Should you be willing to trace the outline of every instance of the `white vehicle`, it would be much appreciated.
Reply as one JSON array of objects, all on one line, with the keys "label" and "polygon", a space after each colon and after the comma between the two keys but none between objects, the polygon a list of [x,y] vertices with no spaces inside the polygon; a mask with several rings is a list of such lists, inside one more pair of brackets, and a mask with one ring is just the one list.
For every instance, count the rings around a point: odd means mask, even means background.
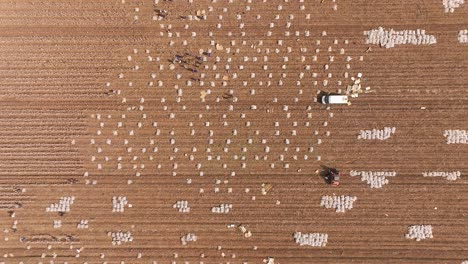
[{"label": "white vehicle", "polygon": [[347,95],[333,94],[326,94],[328,95],[323,95],[321,99],[323,105],[324,104],[348,104],[348,97]]}]

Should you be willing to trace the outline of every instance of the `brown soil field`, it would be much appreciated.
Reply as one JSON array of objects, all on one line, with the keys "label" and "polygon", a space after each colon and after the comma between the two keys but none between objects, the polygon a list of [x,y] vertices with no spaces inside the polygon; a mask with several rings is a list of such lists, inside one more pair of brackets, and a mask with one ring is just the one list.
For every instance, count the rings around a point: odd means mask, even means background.
[{"label": "brown soil field", "polygon": [[[461,263],[468,260],[468,144],[447,144],[446,130],[468,130],[468,44],[457,41],[459,31],[468,28],[468,4],[462,4],[452,12],[445,12],[442,0],[375,1],[307,0],[107,0],[85,1],[57,0],[0,0],[0,226],[0,263],[167,263],[176,264],[197,263]],[[397,31],[423,29],[438,42],[428,45],[396,45],[392,49],[366,43],[365,32],[381,27]],[[344,93],[359,73],[363,93],[350,98],[351,105],[323,105],[317,97],[320,92]],[[373,188],[359,177],[351,177],[352,171],[396,172],[382,188]],[[322,196],[354,196],[358,199],[344,213],[321,207]],[[295,232],[328,234],[326,246],[299,245],[294,238]],[[361,130],[381,129],[395,126],[396,131],[387,140],[358,139]],[[341,172],[340,186],[330,186],[320,176],[321,166],[337,167]],[[405,236],[412,225],[431,225],[433,237],[416,241]],[[425,172],[460,172],[456,181],[441,177],[423,177]],[[177,201],[188,201],[187,213],[174,207]],[[212,212],[223,203],[233,207],[226,213]],[[111,237],[119,232],[131,236],[129,240]],[[196,236],[195,241],[182,241],[187,234]],[[262,194],[262,184],[272,188]],[[74,197],[71,204],[66,201],[62,197]]]}]

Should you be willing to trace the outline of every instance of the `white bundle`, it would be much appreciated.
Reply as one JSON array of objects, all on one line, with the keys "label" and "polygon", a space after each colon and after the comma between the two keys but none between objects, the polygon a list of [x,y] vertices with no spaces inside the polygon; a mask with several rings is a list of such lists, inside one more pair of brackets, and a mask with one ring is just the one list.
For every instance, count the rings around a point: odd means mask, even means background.
[{"label": "white bundle", "polygon": [[459,43],[468,43],[468,29],[464,29],[466,30],[460,30],[458,35],[458,39]]},{"label": "white bundle", "polygon": [[358,139],[372,139],[372,140],[376,139],[381,140],[385,140],[391,137],[391,135],[395,133],[396,129],[395,127],[384,127],[383,129],[377,130],[379,129],[365,130],[360,130],[360,134],[358,135]]},{"label": "white bundle", "polygon": [[124,208],[128,203],[127,199],[128,198],[119,196],[119,197],[114,196],[112,199],[112,212],[124,212]]},{"label": "white bundle", "polygon": [[463,3],[464,5],[464,0],[443,0],[443,5],[445,8],[445,12],[449,12],[453,13],[455,9],[460,7]]},{"label": "white bundle", "polygon": [[59,228],[63,225],[62,224],[61,220],[54,220],[53,223],[53,227],[55,228]]},{"label": "white bundle", "polygon": [[232,204],[219,204],[221,205],[212,207],[211,212],[214,213],[229,213],[232,208]]},{"label": "white bundle", "polygon": [[337,196],[333,195],[335,196],[322,196],[320,206],[323,207],[328,208],[328,209],[332,208],[336,209],[336,212],[344,212],[347,210],[351,210],[353,207],[353,203],[357,200],[357,196],[344,196],[346,195]]},{"label": "white bundle", "polygon": [[123,241],[124,243],[133,241],[133,238],[130,232],[125,232],[119,231],[117,232],[110,232],[108,235],[112,237],[112,244],[115,245],[121,245]]},{"label": "white bundle", "polygon": [[197,241],[198,237],[195,234],[191,233],[187,233],[187,234],[181,237],[181,241],[182,245],[187,245],[187,242],[193,242]]},{"label": "white bundle", "polygon": [[88,220],[80,220],[80,222],[77,226],[78,229],[87,229],[89,227],[88,224]]},{"label": "white bundle", "polygon": [[447,141],[446,143],[449,144],[468,144],[468,131],[466,130],[445,130],[443,135],[446,137]]},{"label": "white bundle", "polygon": [[188,205],[188,201],[182,200],[181,201],[177,201],[173,206],[173,208],[179,209],[178,210],[179,212],[186,213],[190,212],[190,207]]},{"label": "white bundle", "polygon": [[431,172],[426,172],[422,173],[424,177],[443,177],[447,179],[448,180],[453,181],[461,178],[461,172],[459,171],[447,172],[443,172],[433,171]]},{"label": "white bundle", "polygon": [[387,177],[392,177],[396,176],[396,172],[392,171],[382,171],[378,172],[368,171],[351,171],[349,176],[361,176],[361,181],[366,181],[366,183],[370,185],[371,188],[381,188],[389,182],[386,178]]},{"label": "white bundle", "polygon": [[294,235],[295,242],[301,246],[308,245],[308,246],[319,247],[325,247],[328,241],[328,234],[320,233],[314,233],[304,234],[300,232],[295,232]]},{"label": "white bundle", "polygon": [[416,239],[416,241],[420,241],[424,239],[431,238],[433,238],[432,231],[432,226],[430,225],[413,225],[408,227],[408,232],[405,237],[408,239]]},{"label": "white bundle", "polygon": [[366,44],[377,44],[383,47],[388,48],[392,48],[396,45],[407,45],[405,44],[422,45],[434,44],[437,42],[435,36],[431,35],[426,35],[425,30],[418,29],[416,30],[409,30],[395,31],[392,29],[388,30],[384,30],[384,28],[380,27],[378,29],[374,29],[370,31],[364,31],[364,35],[367,35]]},{"label": "white bundle", "polygon": [[73,203],[75,199],[74,195],[70,197],[61,197],[58,203],[51,204],[50,206],[46,208],[46,211],[49,212],[61,212],[61,213],[70,211],[70,207]]}]

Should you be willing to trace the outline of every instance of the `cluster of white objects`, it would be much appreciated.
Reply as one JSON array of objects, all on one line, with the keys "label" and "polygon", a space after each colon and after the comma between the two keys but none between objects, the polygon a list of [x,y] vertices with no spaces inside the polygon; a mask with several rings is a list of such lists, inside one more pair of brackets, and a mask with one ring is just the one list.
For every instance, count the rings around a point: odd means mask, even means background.
[{"label": "cluster of white objects", "polygon": [[466,130],[445,130],[444,133],[444,137],[448,138],[447,139],[447,144],[468,144],[468,131]]},{"label": "cluster of white objects", "polygon": [[320,233],[312,233],[304,234],[300,232],[295,232],[294,235],[295,242],[301,246],[306,245],[316,247],[325,247],[327,243],[328,239],[328,234]]},{"label": "cluster of white objects", "polygon": [[[160,126],[146,110],[145,93],[141,94],[126,94],[126,87],[131,90],[147,69],[142,69],[140,61],[155,62],[157,67],[150,73],[145,73],[147,87],[162,87],[166,85],[163,70],[169,69],[178,81],[174,84],[175,93],[159,98],[164,116],[171,122],[177,119],[175,109],[167,104],[173,100],[185,111],[193,108],[180,101],[186,96],[184,90],[186,86],[200,86],[200,98],[207,112],[214,108],[205,101],[226,102],[227,111],[222,116],[222,126],[226,127],[230,126],[229,117],[240,99],[237,89],[229,89],[224,93],[212,94],[212,88],[219,86],[231,86],[230,81],[234,81],[244,74],[249,74],[251,78],[242,78],[242,86],[249,90],[252,101],[247,110],[255,114],[251,115],[244,111],[240,115],[243,125],[259,136],[265,128],[274,125],[274,136],[283,142],[284,148],[273,151],[270,139],[262,138],[260,142],[248,135],[246,146],[241,147],[241,153],[248,152],[249,145],[260,144],[264,154],[251,157],[272,169],[284,168],[290,170],[296,170],[299,165],[298,160],[321,160],[321,156],[315,155],[313,144],[323,144],[322,133],[315,129],[316,141],[311,141],[302,146],[295,146],[301,126],[311,127],[311,122],[298,122],[298,117],[291,111],[304,95],[302,87],[305,81],[312,77],[314,86],[344,85],[350,77],[351,65],[356,61],[363,61],[365,56],[355,56],[345,52],[350,40],[327,37],[327,31],[322,31],[319,39],[296,46],[296,40],[303,37],[311,41],[316,35],[308,31],[291,30],[284,31],[284,38],[274,35],[272,31],[265,32],[268,38],[275,41],[278,46],[267,44],[261,38],[251,43],[245,37],[246,32],[241,31],[241,37],[233,36],[231,31],[225,32],[232,40],[216,40],[212,31],[202,33],[194,31],[190,32],[193,38],[206,33],[211,37],[210,44],[214,50],[209,47],[191,50],[193,53],[172,54],[169,66],[165,57],[159,57],[148,49],[142,51],[135,48],[125,59],[132,65],[131,70],[118,73],[119,85],[109,82],[105,83],[106,95],[118,97],[126,111],[111,115],[107,113],[94,113],[89,115],[100,124],[96,129],[96,136],[90,139],[90,143],[97,153],[90,158],[98,170],[114,168],[121,170],[133,169],[132,174],[140,178],[148,163],[154,160],[154,155],[169,143],[174,154],[169,156],[169,160],[159,160],[154,164],[157,170],[170,166],[172,171],[172,176],[178,176],[180,164],[177,157],[182,154],[195,164],[198,176],[203,176],[206,172],[205,162],[221,161],[229,157],[239,162],[242,169],[246,169],[249,165],[246,154],[232,153],[236,136],[246,130],[236,127],[222,137],[217,131],[220,124],[204,113],[198,113],[199,125],[204,128],[197,128],[198,120],[185,123],[191,128],[182,133],[175,128],[165,131],[165,122],[159,121]],[[278,99],[273,92],[271,101],[279,107],[281,103],[286,119],[291,120],[292,130],[284,132],[279,121],[272,123],[263,117],[259,123],[251,119],[263,112],[270,113],[276,106],[264,108],[255,103],[256,89],[262,87],[269,87],[273,85],[286,86],[292,85],[297,86],[298,90],[292,101]],[[181,146],[186,143],[175,139],[187,136],[198,137],[203,133],[208,133],[207,143],[195,142],[191,149],[191,153],[181,153]],[[177,38],[170,41],[169,47],[178,42],[181,36],[171,24],[160,24],[160,37]],[[122,142],[113,136],[128,135],[123,141],[126,151],[116,158],[108,157],[108,147]],[[144,143],[132,140],[142,127],[154,126],[154,134],[144,136]],[[291,59],[298,57],[300,52],[301,71],[297,75],[288,73],[287,68],[298,64]],[[216,136],[220,136],[225,143],[221,152],[213,153],[212,148]],[[277,14],[274,21],[267,16],[263,18],[273,28],[282,23],[283,15]],[[172,9],[170,17],[188,20],[189,13],[179,16],[184,11]],[[233,177],[238,173],[222,161],[222,168]],[[232,17],[226,6],[217,18]],[[281,64],[281,77],[277,81],[275,70],[277,63]],[[157,9],[164,13],[170,1],[160,1],[162,6]],[[345,66],[346,70],[343,75],[335,73],[335,68]],[[166,133],[170,133],[170,138],[159,141],[154,139]],[[287,29],[293,23],[294,15],[288,14]],[[312,120],[312,106],[307,106],[307,118]],[[360,87],[360,78],[363,74],[359,74],[352,87]],[[248,47],[258,54],[248,54],[240,47]],[[192,77],[188,80],[184,70],[190,70]],[[281,56],[281,62],[271,61],[276,56]],[[313,131],[308,129],[304,136],[312,136]],[[323,66],[323,70],[314,66],[318,61]],[[134,184],[135,179],[127,179],[128,184]],[[215,186],[215,193],[225,191]],[[199,10],[197,17],[203,16],[203,10]],[[237,19],[242,20],[242,14],[236,14]],[[213,77],[207,71],[217,71]],[[203,159],[196,160],[196,155],[202,155]],[[86,178],[85,183],[96,183]],[[328,123],[325,119],[322,126],[327,127]],[[324,131],[326,136],[330,136],[330,131]],[[232,188],[226,188],[228,193],[232,192]],[[182,45],[186,46],[187,40],[183,40]],[[205,192],[205,188],[200,188],[200,193]],[[189,29],[189,24],[185,24],[185,30]],[[245,66],[255,64],[252,69]],[[329,118],[333,117],[333,113],[329,112]],[[257,19],[263,19],[259,13]],[[243,27],[245,21],[239,21]],[[305,17],[310,20],[310,13]],[[264,196],[269,191],[265,188]],[[261,20],[259,24],[266,25]]]},{"label": "cluster of white objects", "polygon": [[418,241],[429,238],[433,238],[432,231],[432,226],[430,225],[413,225],[408,227],[408,232],[405,237],[408,239],[416,239],[416,241]]},{"label": "cluster of white objects", "polygon": [[464,5],[464,0],[443,0],[443,4],[445,8],[445,12],[449,12],[453,13],[455,9],[460,7],[463,3]]},{"label": "cluster of white objects", "polygon": [[468,260],[465,260],[460,263],[462,264],[468,264]]},{"label": "cluster of white objects", "polygon": [[423,175],[425,177],[443,177],[447,179],[447,180],[454,181],[458,179],[460,179],[461,173],[460,171],[447,172],[443,172],[434,171],[430,172],[424,172]]},{"label": "cluster of white objects", "polygon": [[465,30],[460,30],[458,36],[458,41],[461,43],[468,43],[468,29],[463,29]]},{"label": "cluster of white objects", "polygon": [[193,242],[197,241],[198,237],[195,234],[191,233],[187,233],[187,234],[181,237],[181,244],[183,245],[187,245],[188,242]]},{"label": "cluster of white objects", "polygon": [[122,196],[117,197],[115,195],[112,199],[112,212],[124,212],[124,209],[127,204],[130,208],[132,206],[130,205],[129,205],[126,197],[120,197]]},{"label": "cluster of white objects", "polygon": [[361,130],[360,129],[360,134],[358,135],[358,139],[369,139],[373,140],[376,139],[381,140],[385,140],[391,137],[391,135],[395,133],[396,129],[395,127],[384,127],[384,129]]},{"label": "cluster of white objects", "polygon": [[396,176],[396,172],[393,171],[389,172],[381,171],[383,172],[363,171],[351,171],[349,176],[361,176],[361,181],[366,181],[368,185],[369,183],[371,188],[382,188],[384,184],[388,184],[389,180],[385,178],[388,177],[392,177]]},{"label": "cluster of white objects", "polygon": [[353,203],[357,200],[357,196],[344,196],[346,195],[337,196],[333,195],[335,196],[322,196],[320,206],[328,209],[332,208],[336,209],[336,212],[344,212],[353,208]]},{"label": "cluster of white objects", "polygon": [[74,195],[70,197],[61,197],[58,203],[51,204],[50,206],[46,208],[46,211],[49,212],[68,212],[70,211],[70,207],[73,203],[75,199]]},{"label": "cluster of white objects", "polygon": [[364,35],[367,35],[366,44],[378,44],[383,47],[388,48],[392,48],[396,45],[403,45],[407,44],[420,45],[434,44],[437,42],[434,35],[426,35],[425,30],[418,29],[414,30],[410,30],[394,31],[393,29],[387,30],[381,27],[377,28],[370,31],[364,31]]},{"label": "cluster of white objects", "polygon": [[232,208],[232,204],[219,204],[221,205],[212,207],[211,212],[214,213],[229,213]]},{"label": "cluster of white objects", "polygon": [[62,224],[61,220],[54,220],[53,223],[53,227],[55,228],[59,228],[63,225]]},{"label": "cluster of white objects", "polygon": [[[359,94],[363,93],[362,87],[361,84],[362,73],[358,73],[357,76],[357,78],[353,77],[351,77],[352,82],[353,81],[352,85],[348,85],[346,90],[346,94],[350,95],[351,97],[356,98],[360,95]],[[369,91],[371,87],[367,87],[366,86],[365,91]]]},{"label": "cluster of white objects", "polygon": [[89,227],[88,224],[88,220],[80,220],[80,223],[77,224],[77,228],[80,229],[87,229]]},{"label": "cluster of white objects", "polygon": [[179,209],[178,210],[179,212],[186,213],[190,212],[190,207],[188,205],[188,201],[182,200],[181,201],[177,201],[173,206],[173,208]]},{"label": "cluster of white objects", "polygon": [[121,245],[123,241],[124,242],[129,242],[133,241],[133,238],[130,232],[124,232],[120,231],[118,232],[109,232],[108,235],[112,237],[112,245]]}]

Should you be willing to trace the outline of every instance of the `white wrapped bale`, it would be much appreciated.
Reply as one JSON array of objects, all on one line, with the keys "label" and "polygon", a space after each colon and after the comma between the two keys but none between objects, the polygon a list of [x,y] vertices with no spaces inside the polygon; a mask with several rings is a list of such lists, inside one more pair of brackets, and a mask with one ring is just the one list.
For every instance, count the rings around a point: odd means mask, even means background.
[{"label": "white wrapped bale", "polygon": [[461,172],[459,171],[446,172],[440,171],[429,171],[431,172],[426,172],[422,173],[424,177],[441,177],[445,178],[450,181],[454,181],[461,178]]},{"label": "white wrapped bale", "polygon": [[390,139],[391,135],[395,133],[396,129],[395,127],[385,127],[382,129],[362,130],[360,130],[360,133],[357,138],[359,139],[376,140],[385,140]]},{"label": "white wrapped bale", "polygon": [[232,204],[219,204],[221,205],[212,207],[211,212],[213,213],[226,214],[230,212],[231,209],[232,211]]},{"label": "white wrapped bale", "polygon": [[89,227],[88,222],[90,221],[86,220],[79,220],[81,221],[77,224],[77,228],[80,229],[87,229]]},{"label": "white wrapped bale", "polygon": [[115,245],[120,245],[123,243],[125,243],[133,241],[133,237],[130,232],[126,231],[119,231],[117,232],[109,232],[107,235],[112,237],[112,244]]},{"label": "white wrapped bale", "polygon": [[51,204],[50,206],[46,208],[46,211],[49,212],[57,212],[61,213],[70,212],[70,208],[71,206],[74,202],[75,198],[74,196],[69,196],[71,197],[61,197],[58,203]]},{"label": "white wrapped bale", "polygon": [[443,136],[446,137],[447,142],[445,143],[450,144],[468,144],[468,131],[466,130],[445,130]]},{"label": "white wrapped bale", "polygon": [[112,212],[124,212],[124,207],[128,205],[128,202],[126,197],[119,196],[119,197],[114,196],[112,199]]},{"label": "white wrapped bale", "polygon": [[428,45],[438,43],[434,35],[426,35],[425,30],[418,29],[416,30],[410,30],[394,31],[393,29],[387,30],[381,27],[368,31],[364,31],[364,33],[367,37],[366,44],[377,44],[383,47],[388,48],[392,48],[396,45],[406,45],[410,44],[415,45]]},{"label": "white wrapped bale", "polygon": [[459,43],[463,43],[464,44],[468,43],[468,29],[464,29],[466,30],[460,30],[458,35],[458,39]]},{"label": "white wrapped bale", "polygon": [[430,238],[433,238],[432,230],[432,226],[430,225],[412,225],[408,227],[408,232],[405,237],[408,239],[414,239],[417,241],[419,241]]},{"label": "white wrapped bale", "polygon": [[177,201],[173,206],[173,208],[178,209],[178,211],[182,213],[186,213],[190,212],[190,207],[188,205],[188,201],[182,200],[181,201]]},{"label": "white wrapped bale", "polygon": [[187,245],[188,242],[193,242],[197,241],[198,237],[194,234],[192,233],[189,233],[185,234],[185,235],[181,237],[181,244],[183,245]]},{"label": "white wrapped bale", "polygon": [[365,181],[366,183],[370,185],[371,188],[381,188],[385,185],[389,183],[388,179],[385,178],[388,177],[392,177],[396,176],[396,172],[392,171],[351,171],[349,175],[353,177],[356,176],[361,176],[361,181]]},{"label": "white wrapped bale", "polygon": [[351,210],[353,207],[353,203],[357,200],[357,196],[347,196],[343,195],[339,196],[332,195],[334,196],[322,196],[320,206],[329,209],[334,208],[332,209],[336,209],[336,212],[340,212],[344,213],[347,210]]},{"label": "white wrapped bale", "polygon": [[442,3],[445,9],[445,12],[448,12],[453,13],[457,7],[458,9],[463,3],[464,5],[464,0],[443,0]]},{"label": "white wrapped bale", "polygon": [[328,241],[328,234],[322,233],[314,233],[304,234],[300,232],[295,232],[294,235],[295,242],[301,246],[308,245],[306,246],[319,247],[325,247]]}]

